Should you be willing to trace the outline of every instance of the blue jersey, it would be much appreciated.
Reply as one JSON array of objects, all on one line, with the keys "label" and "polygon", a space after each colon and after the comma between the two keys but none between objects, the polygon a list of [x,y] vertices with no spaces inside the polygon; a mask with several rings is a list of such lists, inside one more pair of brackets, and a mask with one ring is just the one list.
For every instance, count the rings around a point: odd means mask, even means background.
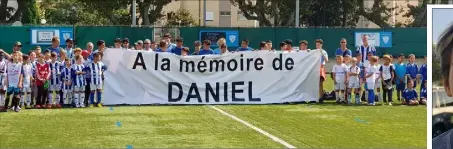
[{"label": "blue jersey", "polygon": [[347,55],[352,56],[352,54],[351,50],[347,49],[344,51],[340,48],[338,48],[335,53],[336,56],[341,56],[345,57]]},{"label": "blue jersey", "polygon": [[235,51],[252,51],[253,49],[249,47],[244,48],[242,47],[239,48]]},{"label": "blue jersey", "polygon": [[420,98],[422,98],[426,99],[427,97],[427,92],[426,88],[423,88],[421,89]]},{"label": "blue jersey", "polygon": [[68,59],[72,59],[74,56],[74,49],[72,48],[65,48],[67,54],[66,55]]},{"label": "blue jersey", "polygon": [[[403,79],[403,81],[406,74],[407,74],[406,71],[407,71],[406,64],[402,63],[401,64],[397,63],[395,65],[394,63],[395,69],[395,75],[398,77]],[[396,79],[396,84],[404,83],[405,82],[400,82],[400,80],[398,79]]]},{"label": "blue jersey", "polygon": [[168,51],[169,51],[173,50],[176,46],[177,45],[173,43],[169,43],[167,50]]},{"label": "blue jersey", "polygon": [[[84,61],[84,65],[86,69],[89,65],[90,65],[92,61],[88,59]],[[88,81],[89,79],[90,81],[91,75],[89,71],[86,71],[85,76],[85,77]]]},{"label": "blue jersey", "polygon": [[85,65],[82,64],[78,65],[80,64],[76,64],[72,66],[73,72],[73,85],[76,87],[85,87],[86,83],[85,74],[77,74],[77,72],[84,72],[85,70]]},{"label": "blue jersey", "polygon": [[64,67],[63,69],[62,67],[61,74],[61,78],[60,78],[62,81],[62,89],[64,90],[68,90],[72,89],[72,84],[70,85],[66,85],[65,82],[68,81],[72,81],[73,79],[73,71],[72,67]]},{"label": "blue jersey", "polygon": [[406,74],[410,74],[408,75],[413,79],[415,79],[417,74],[418,74],[418,65],[415,63],[408,63],[406,66]]},{"label": "blue jersey", "polygon": [[157,48],[155,52],[172,52],[168,49],[166,49],[166,51],[161,50],[163,49],[158,48],[158,50]]},{"label": "blue jersey", "polygon": [[359,75],[360,76],[358,77],[363,79],[365,76],[365,68],[362,62],[359,62],[355,65],[359,67],[361,71],[360,71]]},{"label": "blue jersey", "polygon": [[358,47],[356,51],[356,54],[359,53],[363,56],[362,57],[361,62],[365,62],[368,61],[368,57],[367,54],[368,52],[372,52],[374,56],[375,54],[376,56],[376,50],[374,46],[369,45],[368,47],[365,47],[362,45]]},{"label": "blue jersey", "polygon": [[175,47],[169,52],[176,54],[177,55],[181,55],[181,52],[183,47]]},{"label": "blue jersey", "polygon": [[422,64],[424,65],[421,65],[419,73],[422,77],[422,81],[428,80],[427,79],[427,64]]},{"label": "blue jersey", "polygon": [[59,75],[61,74],[61,70],[62,66],[61,63],[56,61],[55,63],[50,62],[49,64],[50,72],[50,84],[53,85],[59,85],[61,83]]},{"label": "blue jersey", "polygon": [[407,100],[405,101],[410,100],[414,100],[418,98],[418,95],[415,89],[410,89],[406,88],[403,92],[403,98]]},{"label": "blue jersey", "polygon": [[100,61],[96,63],[95,62],[91,62],[86,68],[87,70],[90,74],[90,79],[91,77],[90,83],[93,84],[98,85],[103,83],[102,78],[102,73],[106,70],[106,66],[101,62]]},{"label": "blue jersey", "polygon": [[202,49],[200,50],[198,55],[210,55],[214,54],[214,51],[211,49]]},{"label": "blue jersey", "polygon": [[221,50],[222,49],[218,48],[214,50],[213,49],[214,54],[218,55],[221,54]]},{"label": "blue jersey", "polygon": [[50,47],[46,49],[50,52],[56,52],[56,53],[59,58],[60,51],[60,47],[52,48],[54,47]]}]

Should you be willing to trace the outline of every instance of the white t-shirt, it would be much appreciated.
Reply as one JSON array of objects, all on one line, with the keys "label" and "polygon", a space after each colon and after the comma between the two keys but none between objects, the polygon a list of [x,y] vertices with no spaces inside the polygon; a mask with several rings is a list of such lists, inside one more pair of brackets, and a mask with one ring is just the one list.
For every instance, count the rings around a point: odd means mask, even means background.
[{"label": "white t-shirt", "polygon": [[20,75],[22,74],[22,64],[20,63],[14,63],[10,62],[12,63],[8,63],[7,69],[8,83],[9,86],[7,87],[18,87]]},{"label": "white t-shirt", "polygon": [[369,76],[371,77],[366,78],[366,82],[369,83],[375,83],[376,76],[375,74],[378,70],[376,66],[375,65],[371,66],[370,64],[370,66],[366,68],[366,75],[372,74],[374,75]]},{"label": "white t-shirt", "polygon": [[348,70],[347,66],[343,63],[339,65],[337,64],[335,64],[332,69],[332,72],[335,73],[335,81],[337,82],[341,82],[345,80],[346,72],[347,74]]},{"label": "white t-shirt", "polygon": [[29,87],[31,84],[31,78],[33,74],[32,67],[33,67],[31,63],[27,64],[24,64],[23,67],[23,76],[24,74],[23,82],[23,86],[25,87]]},{"label": "white t-shirt", "polygon": [[383,75],[383,79],[386,80],[391,79],[392,75],[391,77],[391,72],[395,71],[394,70],[394,68],[393,64],[391,64],[387,66],[383,65],[381,65],[380,70],[381,71]]},{"label": "white t-shirt", "polygon": [[375,78],[378,80],[380,80],[380,73],[379,68],[382,66],[380,64],[376,64],[375,67],[376,67],[378,71],[375,72]]},{"label": "white t-shirt", "polygon": [[[353,66],[349,67],[349,71],[347,71],[351,73],[355,73],[359,74],[361,70],[360,69],[358,66],[352,67]],[[349,81],[352,82],[359,82],[359,77],[357,76],[349,76]]]}]

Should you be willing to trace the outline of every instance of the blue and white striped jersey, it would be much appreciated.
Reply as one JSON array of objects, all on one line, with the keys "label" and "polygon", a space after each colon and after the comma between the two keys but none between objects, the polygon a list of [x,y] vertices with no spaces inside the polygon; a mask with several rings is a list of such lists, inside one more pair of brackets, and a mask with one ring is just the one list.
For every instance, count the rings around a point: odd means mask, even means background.
[{"label": "blue and white striped jersey", "polygon": [[102,84],[102,72],[106,70],[106,66],[101,62],[100,61],[96,63],[95,62],[91,62],[86,69],[90,74],[90,75],[91,81],[90,79],[91,84]]},{"label": "blue and white striped jersey", "polygon": [[68,81],[72,81],[73,79],[73,71],[72,67],[63,67],[61,71],[61,78],[60,78],[62,81],[62,89],[66,90],[71,89],[72,85],[73,84],[69,85],[66,85],[65,82]]},{"label": "blue and white striped jersey", "polygon": [[73,85],[77,87],[84,87],[86,84],[85,74],[78,74],[78,75],[75,73],[80,72],[84,72],[85,70],[85,65],[82,64],[78,65],[80,64],[75,64],[72,66],[73,70]]},{"label": "blue and white striped jersey", "polygon": [[53,85],[57,85],[61,84],[60,78],[59,75],[61,74],[61,70],[62,66],[60,62],[56,61],[55,63],[50,62],[49,64],[50,70],[50,84]]},{"label": "blue and white striped jersey", "polygon": [[[88,59],[83,62],[83,63],[86,69],[87,66],[88,68],[89,66],[89,65],[93,62],[89,59]],[[86,79],[90,79],[91,77],[91,75],[89,71],[86,71],[85,77]]]}]

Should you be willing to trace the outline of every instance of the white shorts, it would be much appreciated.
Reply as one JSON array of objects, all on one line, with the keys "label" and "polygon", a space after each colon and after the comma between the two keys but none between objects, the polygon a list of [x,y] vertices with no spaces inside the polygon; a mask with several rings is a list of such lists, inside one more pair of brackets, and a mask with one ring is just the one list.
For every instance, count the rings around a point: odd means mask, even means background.
[{"label": "white shorts", "polygon": [[375,84],[374,88],[376,89],[377,88],[381,88],[381,79],[379,79]]},{"label": "white shorts", "polygon": [[49,87],[49,91],[60,91],[61,89],[61,85],[57,84],[59,85],[50,85]]},{"label": "white shorts", "polygon": [[374,81],[373,83],[369,82],[366,83],[367,89],[366,87],[367,90],[371,89],[375,89],[370,87],[372,87],[376,86],[375,85]]},{"label": "white shorts", "polygon": [[337,83],[336,81],[335,88],[335,90],[345,90],[346,89],[345,80],[344,79],[340,79]]},{"label": "white shorts", "polygon": [[26,93],[27,92],[28,93],[32,92],[31,87],[23,87],[21,91],[21,92]]},{"label": "white shorts", "polygon": [[355,89],[360,88],[360,81],[349,81],[348,84],[348,88]]},{"label": "white shorts", "polygon": [[90,89],[93,90],[97,90],[95,89],[99,90],[102,90],[102,84],[95,84],[91,83],[90,85]]},{"label": "white shorts", "polygon": [[80,87],[78,86],[74,86],[73,89],[74,87],[74,92],[84,92],[85,90],[85,86]]}]

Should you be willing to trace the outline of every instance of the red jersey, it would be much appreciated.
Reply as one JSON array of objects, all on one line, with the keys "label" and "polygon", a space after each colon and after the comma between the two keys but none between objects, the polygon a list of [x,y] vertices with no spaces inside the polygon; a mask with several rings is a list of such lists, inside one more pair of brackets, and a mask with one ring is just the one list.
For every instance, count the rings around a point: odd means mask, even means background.
[{"label": "red jersey", "polygon": [[47,63],[43,64],[37,63],[36,66],[36,78],[37,76],[36,81],[36,85],[44,85],[44,82],[39,79],[45,79],[49,78],[50,74],[50,69],[48,64]]}]

